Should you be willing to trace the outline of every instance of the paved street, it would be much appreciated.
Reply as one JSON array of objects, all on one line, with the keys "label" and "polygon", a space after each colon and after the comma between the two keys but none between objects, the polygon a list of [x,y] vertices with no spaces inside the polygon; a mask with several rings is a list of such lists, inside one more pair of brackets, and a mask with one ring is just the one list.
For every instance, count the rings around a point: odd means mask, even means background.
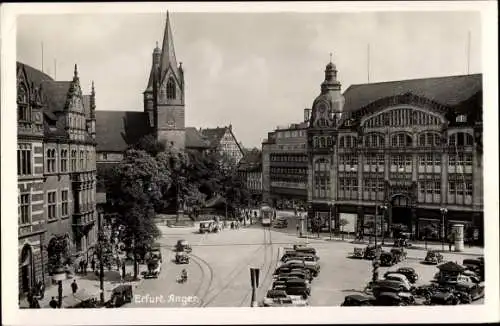
[{"label": "paved street", "polygon": [[[249,307],[251,302],[250,279],[249,267],[261,267],[260,287],[257,292],[257,300],[261,300],[270,286],[273,272],[276,266],[280,248],[288,247],[295,243],[307,241],[317,249],[321,265],[321,273],[312,283],[312,294],[309,300],[311,306],[339,306],[346,295],[361,291],[371,277],[371,261],[348,258],[354,247],[363,245],[355,245],[349,242],[333,241],[322,239],[296,239],[294,218],[290,218],[289,228],[285,229],[266,229],[256,225],[236,230],[227,229],[217,234],[198,234],[196,228],[171,228],[160,226],[163,236],[159,241],[162,245],[164,256],[161,275],[158,279],[145,279],[134,292],[134,301],[126,307]],[[393,267],[408,266],[415,268],[420,278],[417,285],[428,283],[437,271],[436,267],[420,264],[426,252],[422,250],[408,250],[408,260]],[[173,261],[175,254],[173,247],[179,239],[187,240],[193,247],[190,265],[176,265]],[[460,262],[471,254],[453,253],[444,253],[445,259]],[[186,267],[189,277],[188,282],[183,284],[176,283],[182,269]],[[381,276],[389,268],[380,268]],[[480,300],[475,303],[484,302]]]}]

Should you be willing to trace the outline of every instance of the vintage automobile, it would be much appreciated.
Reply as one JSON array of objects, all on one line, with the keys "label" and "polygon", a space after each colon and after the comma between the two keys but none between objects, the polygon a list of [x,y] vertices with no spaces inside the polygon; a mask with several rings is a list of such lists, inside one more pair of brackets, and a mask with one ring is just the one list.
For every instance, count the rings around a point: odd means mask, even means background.
[{"label": "vintage automobile", "polygon": [[272,285],[272,289],[285,288],[286,288],[286,281],[274,281]]},{"label": "vintage automobile", "polygon": [[123,284],[116,287],[112,290],[112,292],[110,300],[106,302],[106,307],[109,308],[114,308],[123,306],[124,304],[132,302],[133,294],[133,289],[132,285],[128,284]]},{"label": "vintage automobile", "polygon": [[180,252],[184,251],[188,253],[189,253],[193,250],[192,249],[189,243],[185,240],[178,240],[175,248],[177,252]]},{"label": "vintage automobile", "polygon": [[147,270],[144,276],[145,279],[150,278],[158,278],[161,271],[161,264],[159,260],[157,259],[152,259],[147,262]]},{"label": "vintage automobile", "polygon": [[409,305],[408,301],[401,297],[398,293],[394,292],[380,292],[376,297],[376,299],[374,303],[375,306],[405,306]]},{"label": "vintage automobile", "polygon": [[401,282],[404,286],[404,291],[406,291],[411,292],[415,287],[411,285],[405,275],[398,273],[386,273],[384,276],[385,280],[392,280]]},{"label": "vintage automobile", "polygon": [[273,226],[276,228],[287,228],[288,226],[288,220],[287,222],[286,218],[278,217]]},{"label": "vintage automobile", "polygon": [[262,305],[265,307],[281,306],[285,305],[296,306],[306,306],[308,305],[307,301],[300,296],[290,295],[284,290],[268,290],[266,296],[263,300]]},{"label": "vintage automobile", "polygon": [[380,266],[384,266],[389,267],[397,263],[396,257],[390,252],[384,251],[380,253]]},{"label": "vintage automobile", "polygon": [[273,275],[277,276],[278,275],[283,274],[290,273],[292,269],[289,267],[285,265],[280,265],[282,266],[277,267],[274,272]]},{"label": "vintage automobile", "polygon": [[307,253],[309,253],[315,255],[317,254],[316,249],[303,244],[295,244],[293,247],[294,250],[298,252]]},{"label": "vintage automobile", "polygon": [[320,260],[319,256],[316,255],[312,253],[303,252],[299,251],[291,250],[286,250],[281,259],[282,262],[289,259],[293,257],[298,257],[296,258],[300,259],[303,257],[310,257],[314,258],[314,260],[318,261]]},{"label": "vintage automobile", "polygon": [[375,302],[375,298],[376,297],[359,294],[352,294],[354,295],[349,295],[345,297],[344,302],[340,305],[343,306],[373,306]]},{"label": "vintage automobile", "polygon": [[313,278],[313,276],[309,269],[301,268],[291,268],[290,271],[290,273],[304,273],[306,275],[306,279],[307,279],[310,281],[308,282],[312,282]]},{"label": "vintage automobile", "polygon": [[189,257],[187,253],[185,252],[177,252],[175,256],[175,263],[178,264],[189,264]]},{"label": "vintage automobile", "polygon": [[442,262],[443,262],[444,259],[442,254],[437,251],[433,250],[428,250],[424,260],[425,263],[432,264],[438,264]]},{"label": "vintage automobile", "polygon": [[352,257],[362,259],[364,258],[364,248],[363,248],[358,247],[354,248],[354,250],[352,254]]},{"label": "vintage automobile", "polygon": [[289,278],[285,283],[286,289],[286,293],[290,295],[296,295],[301,296],[305,299],[306,299],[310,296],[311,292],[311,288],[310,283],[302,279],[296,278]]},{"label": "vintage automobile", "polygon": [[312,276],[314,277],[318,276],[318,275],[320,271],[320,266],[318,262],[316,261],[308,261],[304,259],[299,259],[295,258],[284,262],[282,266],[287,266],[291,268],[300,268],[309,270]]},{"label": "vintage automobile", "polygon": [[462,265],[469,270],[473,272],[482,280],[484,280],[484,273],[485,275],[484,268],[484,259],[483,261],[479,259],[464,259]]},{"label": "vintage automobile", "polygon": [[378,280],[373,283],[372,288],[373,293],[381,292],[384,288],[386,293],[388,288],[392,290],[392,291],[399,292],[409,291],[408,286],[404,283],[399,280],[393,279],[384,279],[382,280]]},{"label": "vintage automobile", "polygon": [[214,220],[207,220],[205,221],[200,221],[199,226],[199,233],[203,234],[204,233],[209,233],[213,232]]},{"label": "vintage automobile", "polygon": [[362,258],[371,260],[375,259],[377,252],[382,250],[382,246],[380,244],[378,245],[369,245],[365,248],[364,253],[364,257]]},{"label": "vintage automobile", "polygon": [[157,243],[154,243],[150,248],[145,257],[147,259],[145,260],[154,259],[158,259],[161,263],[162,259],[161,248],[161,244]]},{"label": "vintage automobile", "polygon": [[464,298],[465,296],[466,300],[474,301],[480,298],[484,297],[484,295],[485,287],[483,283],[463,282],[459,282],[454,285],[454,290],[461,293]]},{"label": "vintage automobile", "polygon": [[[399,273],[405,275],[409,282],[413,284],[418,280],[418,274],[416,273],[414,268],[410,267],[401,267],[394,271],[395,273]],[[390,273],[393,273],[393,271],[389,271],[385,273],[387,274]]]},{"label": "vintage automobile", "polygon": [[433,292],[430,296],[429,305],[457,305],[460,301],[460,299],[455,295],[453,291],[440,290]]}]

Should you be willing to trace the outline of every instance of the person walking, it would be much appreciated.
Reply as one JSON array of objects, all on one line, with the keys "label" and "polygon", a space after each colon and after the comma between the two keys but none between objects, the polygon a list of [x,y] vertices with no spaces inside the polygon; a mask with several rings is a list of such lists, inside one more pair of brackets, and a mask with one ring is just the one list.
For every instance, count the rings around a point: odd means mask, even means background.
[{"label": "person walking", "polygon": [[40,299],[43,299],[44,297],[45,287],[44,283],[40,280],[38,283],[38,287],[39,295]]},{"label": "person walking", "polygon": [[84,275],[87,275],[88,263],[88,262],[86,259],[83,264],[84,270]]},{"label": "person walking", "polygon": [[95,272],[96,262],[95,263],[95,259],[93,256],[91,262],[91,267],[93,271],[94,272]]},{"label": "person walking", "polygon": [[76,282],[76,281],[75,279],[71,285],[71,287],[73,295],[77,292],[78,288],[78,286]]},{"label": "person walking", "polygon": [[35,297],[33,297],[33,306],[32,308],[38,309],[40,308],[40,304],[37,298]]},{"label": "person walking", "polygon": [[55,297],[52,297],[49,303],[49,305],[50,307],[55,309],[56,308],[58,307],[58,304],[56,300],[55,301]]}]

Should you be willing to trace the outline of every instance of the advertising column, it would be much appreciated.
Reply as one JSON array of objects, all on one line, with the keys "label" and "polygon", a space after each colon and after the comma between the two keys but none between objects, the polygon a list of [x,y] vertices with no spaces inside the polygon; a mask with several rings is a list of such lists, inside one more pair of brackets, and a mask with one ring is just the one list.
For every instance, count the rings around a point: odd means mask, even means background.
[{"label": "advertising column", "polygon": [[458,252],[462,252],[464,249],[464,225],[462,224],[456,224],[452,225],[455,242],[455,251]]}]

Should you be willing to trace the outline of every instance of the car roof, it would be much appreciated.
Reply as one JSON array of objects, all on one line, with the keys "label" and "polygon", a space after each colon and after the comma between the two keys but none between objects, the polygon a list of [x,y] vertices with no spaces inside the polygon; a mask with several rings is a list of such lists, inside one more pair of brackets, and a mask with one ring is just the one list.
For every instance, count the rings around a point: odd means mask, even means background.
[{"label": "car roof", "polygon": [[415,269],[411,267],[401,267],[396,271],[408,271],[415,272]]},{"label": "car roof", "polygon": [[287,294],[285,290],[283,290],[271,289],[267,291],[267,296],[274,295],[284,295],[286,296]]},{"label": "car roof", "polygon": [[397,272],[390,272],[388,275],[388,276],[393,277],[406,279],[406,276],[404,274]]}]

